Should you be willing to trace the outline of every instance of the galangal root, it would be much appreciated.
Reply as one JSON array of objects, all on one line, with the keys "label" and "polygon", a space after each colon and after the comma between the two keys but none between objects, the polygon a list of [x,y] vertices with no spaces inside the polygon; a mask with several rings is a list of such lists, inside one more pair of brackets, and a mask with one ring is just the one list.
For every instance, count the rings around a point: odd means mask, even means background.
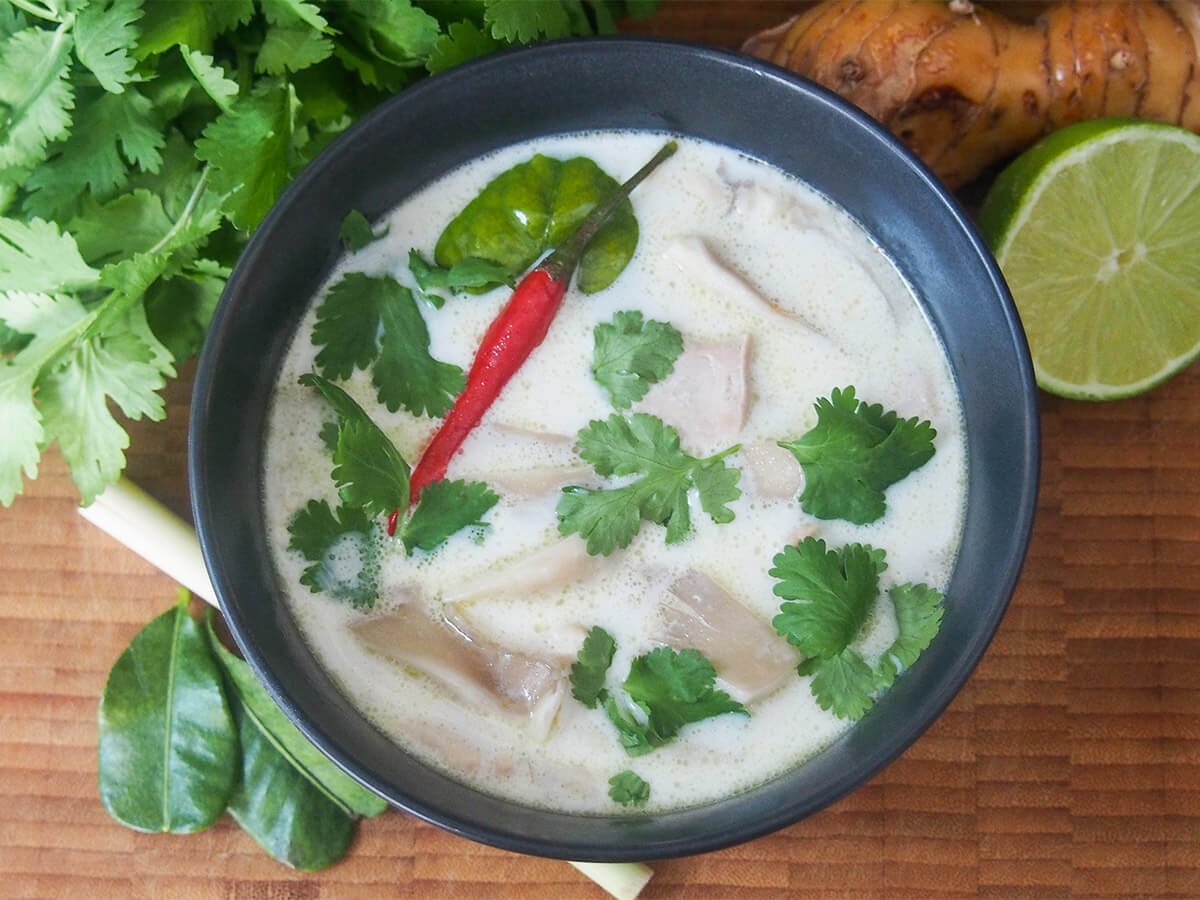
[{"label": "galangal root", "polygon": [[951,188],[968,183],[990,165],[1020,152],[1044,134],[1080,120],[1112,116],[1135,116],[1182,125],[1200,133],[1200,0],[1053,3],[1030,23],[1020,23],[968,0],[929,3],[916,0],[826,0],[772,29],[749,38],[744,51],[789,68],[836,91],[894,132]]}]

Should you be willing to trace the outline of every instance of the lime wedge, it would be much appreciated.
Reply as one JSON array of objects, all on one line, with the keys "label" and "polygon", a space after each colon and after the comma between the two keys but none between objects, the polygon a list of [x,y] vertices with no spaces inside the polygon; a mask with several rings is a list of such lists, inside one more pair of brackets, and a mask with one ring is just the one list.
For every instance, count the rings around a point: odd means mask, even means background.
[{"label": "lime wedge", "polygon": [[1051,393],[1078,399],[1107,400],[1143,393],[1187,366],[1200,355],[1200,136],[1181,128],[1133,119],[1109,119],[1072,125],[1041,140],[999,175],[980,210],[980,225],[1014,296],[1029,343],[1038,384]]}]

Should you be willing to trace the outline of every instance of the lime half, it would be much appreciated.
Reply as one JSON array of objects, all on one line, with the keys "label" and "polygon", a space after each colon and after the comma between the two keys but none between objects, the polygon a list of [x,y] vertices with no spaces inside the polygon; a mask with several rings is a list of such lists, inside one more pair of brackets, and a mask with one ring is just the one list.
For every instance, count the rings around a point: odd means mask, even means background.
[{"label": "lime half", "polygon": [[1200,355],[1200,135],[1172,126],[1131,119],[1109,119],[1073,125],[1047,137],[1017,159],[996,180],[980,211],[980,225],[1014,296],[1028,338],[1039,385],[1049,392],[1076,399],[1107,400],[1142,393],[1181,370]]}]

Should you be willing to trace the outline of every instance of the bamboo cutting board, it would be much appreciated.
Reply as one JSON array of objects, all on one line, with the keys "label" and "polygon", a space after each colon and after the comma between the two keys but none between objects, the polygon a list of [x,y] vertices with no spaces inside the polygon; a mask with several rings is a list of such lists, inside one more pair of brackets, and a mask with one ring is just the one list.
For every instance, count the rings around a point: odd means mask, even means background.
[{"label": "bamboo cutting board", "polygon": [[[904,897],[951,896],[1046,897],[1109,895],[1200,898],[1200,369],[1198,365],[1144,397],[1100,406],[1042,397],[1043,459],[1041,499],[1027,565],[1008,614],[979,669],[944,715],[907,753],[856,793],[794,827],[725,852],[659,863],[644,898]],[[0,510],[0,897],[102,898],[600,898],[602,891],[564,863],[523,857],[470,843],[396,811],[363,823],[346,860],[323,872],[306,876],[271,861],[228,819],[198,836],[145,835],[123,829],[104,813],[96,787],[96,707],[108,669],[137,630],[173,601],[175,584],[76,515],[77,494],[61,459],[49,453],[39,478],[10,510]],[[168,421],[134,427],[128,475],[186,516],[186,426],[190,368],[168,390]],[[735,48],[750,32],[782,20],[792,6],[775,2],[669,3],[641,31]]]}]

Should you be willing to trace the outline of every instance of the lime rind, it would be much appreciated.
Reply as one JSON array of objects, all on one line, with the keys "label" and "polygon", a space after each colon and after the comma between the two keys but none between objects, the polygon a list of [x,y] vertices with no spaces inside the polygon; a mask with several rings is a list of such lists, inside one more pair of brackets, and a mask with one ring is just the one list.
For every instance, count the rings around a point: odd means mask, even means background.
[{"label": "lime rind", "polygon": [[980,226],[1008,281],[1029,339],[1037,382],[1049,392],[1077,399],[1104,400],[1136,395],[1158,385],[1200,357],[1200,136],[1178,127],[1132,119],[1085,122],[1054,133],[1026,152],[998,177],[980,212]]}]

